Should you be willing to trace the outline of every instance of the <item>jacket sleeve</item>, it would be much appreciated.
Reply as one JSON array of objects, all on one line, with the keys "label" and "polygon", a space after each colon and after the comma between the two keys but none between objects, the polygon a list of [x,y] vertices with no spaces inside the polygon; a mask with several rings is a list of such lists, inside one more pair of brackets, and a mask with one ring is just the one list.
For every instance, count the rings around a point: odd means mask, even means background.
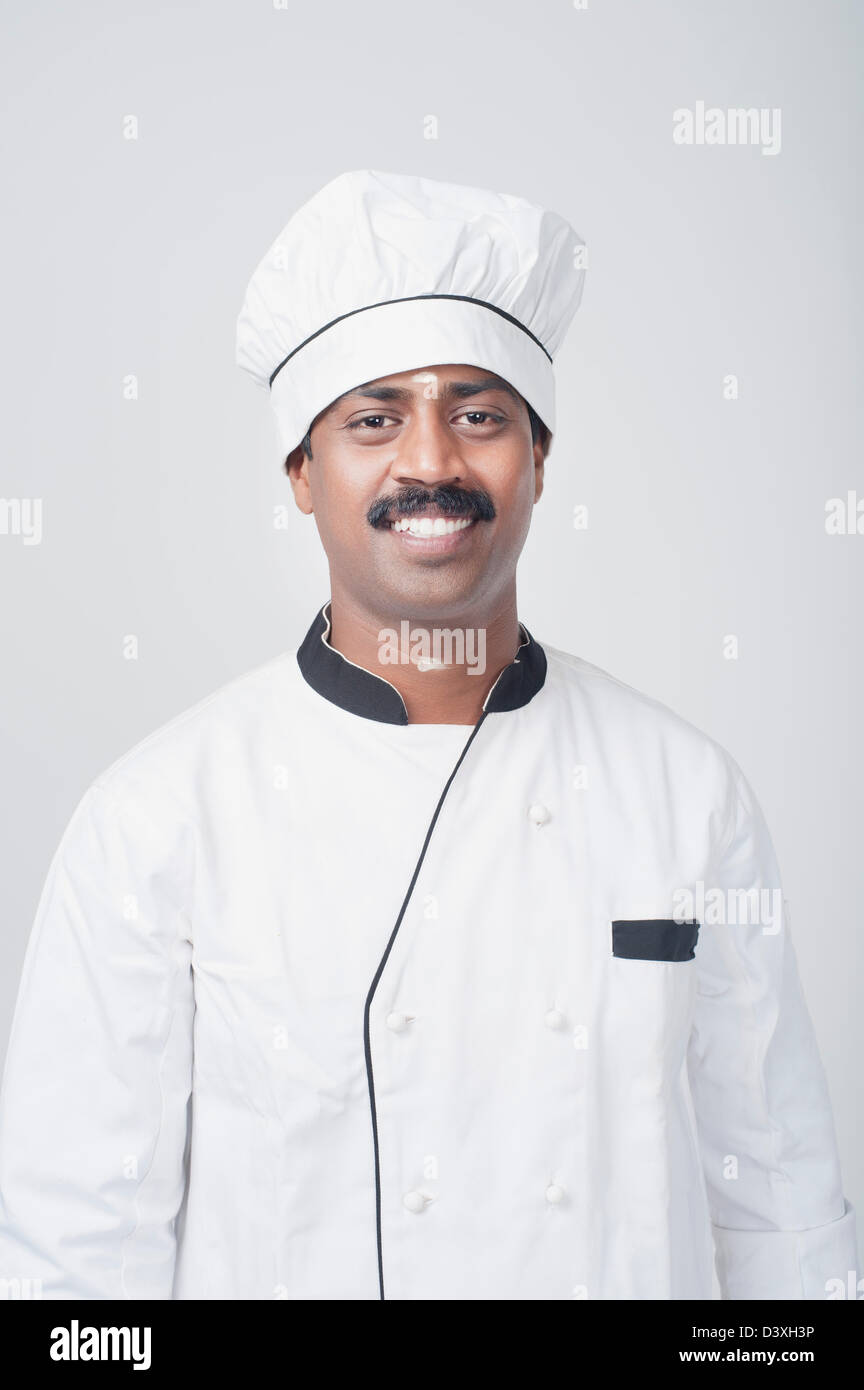
[{"label": "jacket sleeve", "polygon": [[828,1088],[800,982],[773,846],[760,808],[738,765],[730,759],[729,817],[711,883],[705,885],[705,908],[696,950],[697,992],[695,1019],[688,1050],[688,1069],[713,1230],[717,1273],[723,1299],[819,1300],[846,1296],[850,1273],[858,1269],[854,1210],[844,1198]]},{"label": "jacket sleeve", "polygon": [[148,818],[136,801],[117,802],[98,781],[86,792],[70,820],[49,869],[26,950],[0,1094],[0,1279],[8,1297],[59,1299],[170,1299],[175,1261],[175,1221],[185,1188],[187,1105],[191,1089],[193,999],[190,934],[184,909],[190,837]]}]

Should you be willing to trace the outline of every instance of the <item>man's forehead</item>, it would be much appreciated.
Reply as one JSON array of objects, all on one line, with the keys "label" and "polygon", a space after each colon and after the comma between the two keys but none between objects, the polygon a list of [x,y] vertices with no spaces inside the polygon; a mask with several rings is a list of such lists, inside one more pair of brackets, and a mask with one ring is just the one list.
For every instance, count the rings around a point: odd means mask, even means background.
[{"label": "man's forehead", "polygon": [[425,368],[378,378],[358,385],[343,393],[331,403],[330,409],[347,400],[358,397],[382,400],[407,400],[414,397],[427,395],[429,383],[435,382],[437,396],[464,398],[470,395],[496,390],[504,392],[519,401],[519,393],[504,379],[489,370],[464,366]]}]

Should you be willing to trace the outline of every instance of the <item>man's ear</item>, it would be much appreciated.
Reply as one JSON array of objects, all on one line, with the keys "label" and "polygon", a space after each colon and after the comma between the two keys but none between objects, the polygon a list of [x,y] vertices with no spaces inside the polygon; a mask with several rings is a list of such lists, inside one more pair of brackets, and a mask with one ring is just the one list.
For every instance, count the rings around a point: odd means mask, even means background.
[{"label": "man's ear", "polygon": [[538,502],[542,494],[544,483],[545,460],[552,437],[544,426],[541,438],[532,445],[533,453],[535,477],[535,493],[534,502]]},{"label": "man's ear", "polygon": [[313,510],[308,472],[308,459],[301,445],[297,445],[288,455],[285,460],[284,467],[292,487],[295,503],[304,514],[312,514]]}]

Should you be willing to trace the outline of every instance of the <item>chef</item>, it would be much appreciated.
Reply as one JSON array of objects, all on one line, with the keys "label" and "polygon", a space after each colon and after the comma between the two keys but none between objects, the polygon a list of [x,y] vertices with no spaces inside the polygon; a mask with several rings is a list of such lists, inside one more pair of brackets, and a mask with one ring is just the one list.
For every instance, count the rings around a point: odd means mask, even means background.
[{"label": "chef", "polygon": [[535,636],[517,616],[515,573],[556,424],[552,364],[583,290],[581,242],[565,220],[518,197],[414,177],[359,170],[335,178],[294,215],[252,276],[238,323],[238,361],[270,394],[296,505],[314,518],[329,561],[330,589],[300,642],[161,727],[96,778],[76,807],[50,867],[26,954],[0,1101],[0,1278],[51,1299],[376,1300],[667,1300],[711,1298],[714,1267],[725,1299],[823,1300],[857,1268],[853,1210],[843,1196],[828,1090],[801,988],[770,836],[745,776],[724,749],[659,703]]}]

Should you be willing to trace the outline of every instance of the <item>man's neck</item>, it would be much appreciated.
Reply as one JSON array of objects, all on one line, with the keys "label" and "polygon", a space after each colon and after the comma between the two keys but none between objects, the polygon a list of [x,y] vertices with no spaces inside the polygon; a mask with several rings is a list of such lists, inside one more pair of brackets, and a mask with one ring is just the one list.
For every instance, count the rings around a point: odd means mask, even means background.
[{"label": "man's neck", "polygon": [[398,690],[407,710],[409,723],[474,725],[480,717],[484,702],[500,672],[514,661],[522,638],[517,617],[515,587],[506,601],[480,621],[476,614],[439,619],[397,619],[367,610],[334,587],[330,605],[331,624],[327,642],[347,659],[389,682]]}]

